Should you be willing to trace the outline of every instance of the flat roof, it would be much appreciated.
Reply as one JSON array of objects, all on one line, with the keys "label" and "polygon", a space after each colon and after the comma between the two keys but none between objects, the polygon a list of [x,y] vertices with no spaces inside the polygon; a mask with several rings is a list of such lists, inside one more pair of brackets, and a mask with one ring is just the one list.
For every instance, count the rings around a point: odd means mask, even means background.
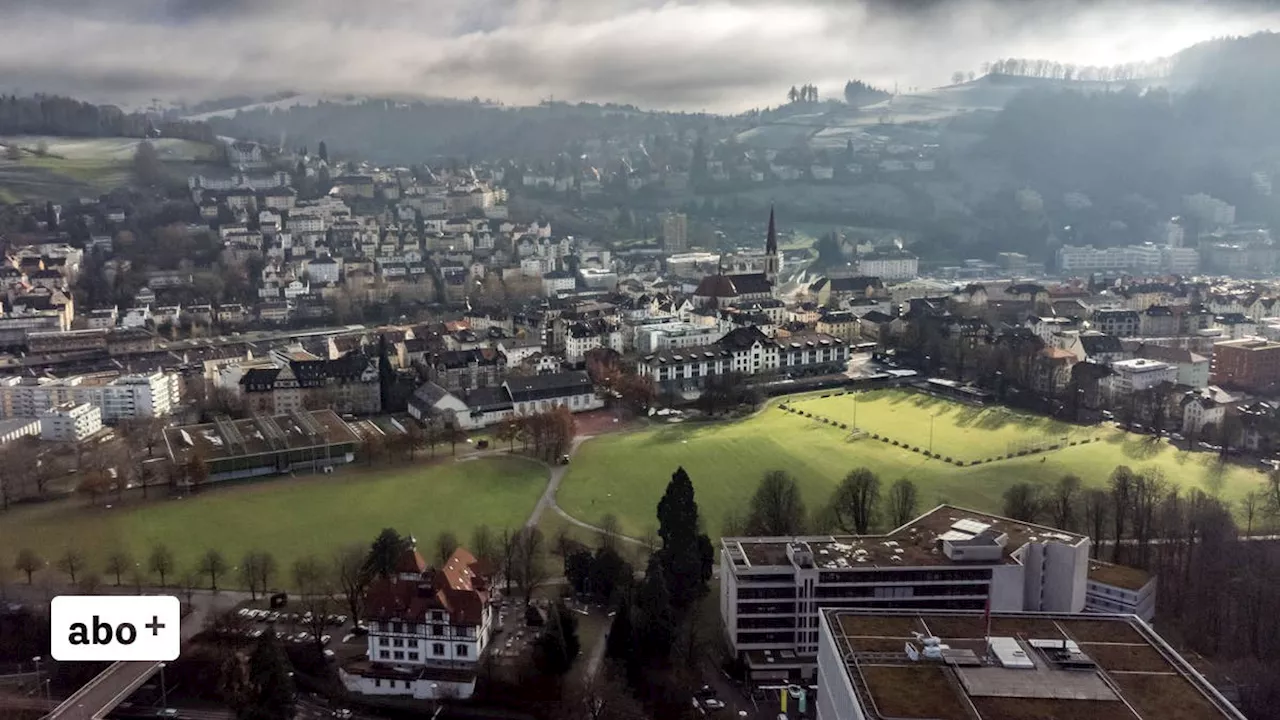
[{"label": "flat roof", "polygon": [[982,563],[951,561],[938,546],[943,538],[954,541],[969,539],[989,530],[1006,538],[1001,562],[1017,562],[1010,555],[1030,541],[1044,540],[1062,542],[1073,546],[1088,541],[1087,536],[950,505],[940,505],[899,528],[881,535],[837,535],[789,537],[726,537],[721,539],[721,550],[732,559],[735,570],[792,566],[787,554],[787,545],[796,541],[806,543],[812,552],[815,566],[821,569],[848,569],[950,565],[974,565]]},{"label": "flat roof", "polygon": [[[1056,720],[1190,720],[1245,719],[1242,715],[1147,625],[1134,616],[1039,613],[992,613],[989,639],[983,612],[929,612],[823,609],[823,626],[833,639],[856,698],[866,717],[947,720],[1021,720],[1049,718]],[[925,646],[936,643],[948,648],[930,658]]]},{"label": "flat roof", "polygon": [[235,420],[227,419],[211,423],[170,428],[165,430],[166,443],[175,462],[180,462],[196,451],[207,461],[211,461],[322,446],[326,444],[359,443],[359,437],[333,410],[325,409],[308,412],[300,412]]},{"label": "flat roof", "polygon": [[1089,563],[1088,578],[1089,580],[1124,589],[1136,591],[1143,589],[1152,579],[1149,573],[1137,568],[1092,560]]}]

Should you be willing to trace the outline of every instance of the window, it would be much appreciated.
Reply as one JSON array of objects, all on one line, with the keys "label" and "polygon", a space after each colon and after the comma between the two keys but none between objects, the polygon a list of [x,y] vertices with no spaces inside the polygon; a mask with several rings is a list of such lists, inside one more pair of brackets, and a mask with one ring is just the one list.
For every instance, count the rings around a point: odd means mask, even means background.
[{"label": "window", "polygon": [[418,641],[416,640],[408,640],[407,642],[407,646],[413,648],[419,647],[418,646]]},{"label": "window", "polygon": [[404,651],[395,651],[393,655],[393,660],[404,660]]},{"label": "window", "polygon": [[403,633],[403,623],[398,622],[394,622],[392,625],[392,632],[399,633]]},{"label": "window", "polygon": [[393,647],[404,647],[404,640],[399,638],[393,639]]},{"label": "window", "polygon": [[389,651],[384,650],[379,652],[379,658],[382,659],[388,659],[390,656]]},{"label": "window", "polygon": [[442,625],[433,625],[432,630],[432,634],[436,636],[444,636],[445,633]]},{"label": "window", "polygon": [[443,655],[445,652],[445,647],[443,643],[434,643],[432,651],[435,656]]},{"label": "window", "polygon": [[378,642],[379,646],[385,647],[388,646],[389,642],[387,638],[379,638]]},{"label": "window", "polygon": [[375,687],[381,687],[381,679],[379,679],[375,678]]},{"label": "window", "polygon": [[468,657],[468,646],[464,644],[458,644],[456,647],[456,653],[458,657]]},{"label": "window", "polygon": [[411,652],[407,654],[410,661],[419,661],[419,653],[415,652]]}]

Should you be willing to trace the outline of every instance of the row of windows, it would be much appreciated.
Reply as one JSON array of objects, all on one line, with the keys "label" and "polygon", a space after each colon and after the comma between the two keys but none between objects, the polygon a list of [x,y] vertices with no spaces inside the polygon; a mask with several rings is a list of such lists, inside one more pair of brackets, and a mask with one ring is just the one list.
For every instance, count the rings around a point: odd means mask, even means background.
[{"label": "row of windows", "polygon": [[737,622],[739,629],[793,629],[796,623],[794,617],[740,617]]},{"label": "row of windows", "polygon": [[[419,653],[412,651],[398,651],[380,650],[378,655],[379,659],[405,660],[407,655],[408,661],[415,661],[419,660]],[[431,649],[431,655],[437,657],[446,655],[445,643],[433,643]],[[469,645],[465,644],[458,644],[455,648],[455,654],[457,657],[464,658],[469,656]]]},{"label": "row of windows", "polygon": [[910,583],[919,582],[966,581],[989,581],[991,577],[991,569],[930,569],[924,570],[826,572],[819,572],[819,582],[823,584],[832,584],[861,582],[878,583],[901,582]]},{"label": "row of windows", "polygon": [[763,587],[761,588],[738,588],[737,595],[739,600],[764,599],[795,599],[797,590],[793,587],[774,588],[770,587]]},{"label": "row of windows", "polygon": [[909,585],[887,586],[825,586],[816,588],[815,595],[820,598],[898,598],[918,596],[923,597],[944,597],[974,595],[986,596],[990,587],[985,584],[961,584],[959,585]]}]

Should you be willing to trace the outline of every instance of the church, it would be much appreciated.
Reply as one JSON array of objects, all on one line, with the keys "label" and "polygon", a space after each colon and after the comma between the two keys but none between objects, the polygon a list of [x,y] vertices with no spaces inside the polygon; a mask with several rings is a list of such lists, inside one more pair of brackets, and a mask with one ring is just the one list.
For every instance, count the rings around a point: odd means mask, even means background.
[{"label": "church", "polygon": [[728,307],[745,302],[774,298],[781,261],[781,254],[778,250],[776,225],[774,209],[771,207],[765,247],[764,271],[760,273],[724,274],[723,270],[703,278],[694,293],[694,304],[701,306]]}]

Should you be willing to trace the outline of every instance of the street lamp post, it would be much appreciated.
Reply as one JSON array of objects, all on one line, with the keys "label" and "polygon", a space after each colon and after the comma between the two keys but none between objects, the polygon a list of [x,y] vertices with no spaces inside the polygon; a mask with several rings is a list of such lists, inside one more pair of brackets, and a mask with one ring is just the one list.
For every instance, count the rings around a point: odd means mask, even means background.
[{"label": "street lamp post", "polygon": [[162,709],[168,707],[167,700],[167,686],[165,678],[165,671],[166,663],[162,662],[159,665],[162,692],[161,703]]}]

